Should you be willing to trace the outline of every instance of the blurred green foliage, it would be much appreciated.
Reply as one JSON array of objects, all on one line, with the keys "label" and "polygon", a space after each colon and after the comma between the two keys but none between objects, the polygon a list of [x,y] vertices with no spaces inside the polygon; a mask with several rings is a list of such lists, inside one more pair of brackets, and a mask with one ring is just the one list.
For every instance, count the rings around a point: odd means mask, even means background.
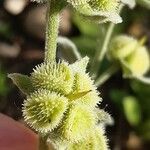
[{"label": "blurred green foliage", "polygon": [[5,96],[7,93],[9,89],[9,86],[8,86],[6,81],[7,77],[6,73],[0,68],[0,96]]},{"label": "blurred green foliage", "polygon": [[2,38],[10,39],[13,33],[12,34],[11,25],[9,23],[5,22],[4,22],[0,20],[0,36],[4,37]]}]

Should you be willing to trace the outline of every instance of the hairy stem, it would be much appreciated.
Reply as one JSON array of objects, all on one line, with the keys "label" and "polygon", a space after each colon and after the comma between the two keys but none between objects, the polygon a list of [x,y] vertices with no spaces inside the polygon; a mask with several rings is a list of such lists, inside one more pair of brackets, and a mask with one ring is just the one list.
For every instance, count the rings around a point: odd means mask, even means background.
[{"label": "hairy stem", "polygon": [[[102,62],[108,49],[108,47],[113,31],[115,27],[115,24],[114,23],[110,23],[107,30],[106,34],[104,38],[104,41],[101,48],[96,51],[93,63],[91,66],[91,72],[93,73],[92,76],[94,78],[98,77],[97,76],[98,70],[99,69]],[[119,13],[122,9],[124,5],[121,5],[119,11]]]},{"label": "hairy stem", "polygon": [[118,71],[118,67],[115,65],[113,65],[105,71],[101,76],[99,76],[95,83],[95,85],[99,87],[100,86],[106,82],[110,77]]},{"label": "hairy stem", "polygon": [[56,60],[56,56],[57,40],[58,35],[59,19],[59,11],[57,7],[55,6],[57,6],[56,2],[52,0],[53,1],[49,1],[47,7],[47,14],[46,19],[47,23],[46,28],[46,34],[45,51],[45,62],[54,61]]},{"label": "hairy stem", "polygon": [[115,24],[111,23],[110,23],[107,30],[106,35],[104,39],[103,45],[102,46],[100,50],[99,48],[96,52],[92,67],[91,67],[93,75],[92,74],[93,78],[95,78],[97,77],[97,73],[103,59],[107,51],[109,42],[112,34],[113,32],[113,30],[115,26]]},{"label": "hairy stem", "polygon": [[46,140],[47,139],[40,136],[39,137],[39,150],[49,150]]}]

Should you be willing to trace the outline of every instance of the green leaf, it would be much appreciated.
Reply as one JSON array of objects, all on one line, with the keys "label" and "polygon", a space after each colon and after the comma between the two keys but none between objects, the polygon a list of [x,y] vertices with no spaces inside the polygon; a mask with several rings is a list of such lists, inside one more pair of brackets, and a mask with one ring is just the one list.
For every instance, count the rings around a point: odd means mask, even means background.
[{"label": "green leaf", "polygon": [[13,74],[9,74],[8,76],[13,82],[24,94],[28,94],[32,92],[33,92],[34,89],[31,81],[30,77],[26,76],[28,75],[24,75],[17,73],[11,73]]},{"label": "green leaf", "polygon": [[135,126],[139,124],[141,120],[141,111],[140,106],[137,99],[135,97],[131,96],[126,96],[125,98],[124,96],[123,103],[123,107],[125,115],[128,121],[131,125]]}]

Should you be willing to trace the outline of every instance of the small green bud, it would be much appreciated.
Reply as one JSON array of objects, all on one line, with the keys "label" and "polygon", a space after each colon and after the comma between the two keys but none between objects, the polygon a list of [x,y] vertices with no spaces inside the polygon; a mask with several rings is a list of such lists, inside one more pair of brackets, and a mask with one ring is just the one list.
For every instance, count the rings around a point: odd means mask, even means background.
[{"label": "small green bud", "polygon": [[68,101],[65,97],[54,92],[49,92],[51,91],[40,89],[42,90],[35,91],[35,92],[30,94],[24,102],[23,109],[23,115],[25,119],[26,122],[37,131],[42,132],[40,133],[45,133],[52,130],[58,126],[62,119],[66,110],[68,105]]},{"label": "small green bud", "polygon": [[110,45],[110,56],[116,59],[122,59],[128,56],[134,51],[138,44],[137,40],[129,36],[125,35],[121,35],[116,37],[112,40],[112,41]]},{"label": "small green bud", "polygon": [[145,74],[149,70],[150,66],[150,59],[148,51],[146,48],[147,47],[141,46],[139,46],[132,54],[125,59],[125,61],[130,70],[134,76],[141,76]]},{"label": "small green bud", "polygon": [[76,142],[85,138],[89,136],[89,135],[93,130],[95,126],[96,121],[95,114],[90,108],[80,103],[75,103],[70,106],[69,110],[65,116],[66,119],[65,119],[61,128],[60,127],[62,136],[63,138],[71,142]]},{"label": "small green bud", "polygon": [[46,89],[48,90],[57,92],[65,95],[71,92],[73,86],[73,82],[74,78],[73,73],[71,69],[67,63],[63,62],[55,63],[56,62],[52,62],[47,64],[45,63],[44,63],[40,65],[36,66],[33,73],[31,74],[31,78],[33,82],[33,85],[35,89],[40,89],[38,88]]}]

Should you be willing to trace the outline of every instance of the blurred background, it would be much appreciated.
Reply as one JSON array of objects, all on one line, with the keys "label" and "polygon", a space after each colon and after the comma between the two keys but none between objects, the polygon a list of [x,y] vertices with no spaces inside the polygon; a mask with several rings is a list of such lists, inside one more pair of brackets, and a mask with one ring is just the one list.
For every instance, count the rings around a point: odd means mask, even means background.
[{"label": "blurred background", "polygon": [[[17,120],[22,119],[21,109],[24,96],[11,81],[7,78],[7,74],[15,72],[30,75],[33,67],[43,61],[44,51],[45,27],[45,14],[46,10],[45,5],[30,3],[29,0],[0,0],[0,112],[1,112]],[[107,134],[110,140],[109,141],[111,149],[116,150],[146,150],[150,149],[150,86],[137,82],[139,81],[123,79],[120,71],[104,84],[99,89],[103,98],[103,102],[100,106],[112,115],[114,122],[113,124],[107,126]],[[82,55],[83,56],[87,55],[91,58],[93,58],[95,51],[102,43],[108,24],[102,25],[97,25],[86,21],[75,12],[68,8],[66,8],[61,15],[61,19],[59,33],[61,36],[65,36],[72,40],[77,46]],[[146,46],[150,49],[150,10],[146,9],[142,6],[137,5],[134,10],[124,9],[121,15],[123,18],[123,23],[117,25],[115,29],[114,35],[122,33],[126,33],[140,39],[144,34],[147,38]],[[58,48],[58,58],[65,58],[71,63],[75,61],[71,53],[65,53]],[[102,65],[104,68],[109,64],[104,60]]]}]

